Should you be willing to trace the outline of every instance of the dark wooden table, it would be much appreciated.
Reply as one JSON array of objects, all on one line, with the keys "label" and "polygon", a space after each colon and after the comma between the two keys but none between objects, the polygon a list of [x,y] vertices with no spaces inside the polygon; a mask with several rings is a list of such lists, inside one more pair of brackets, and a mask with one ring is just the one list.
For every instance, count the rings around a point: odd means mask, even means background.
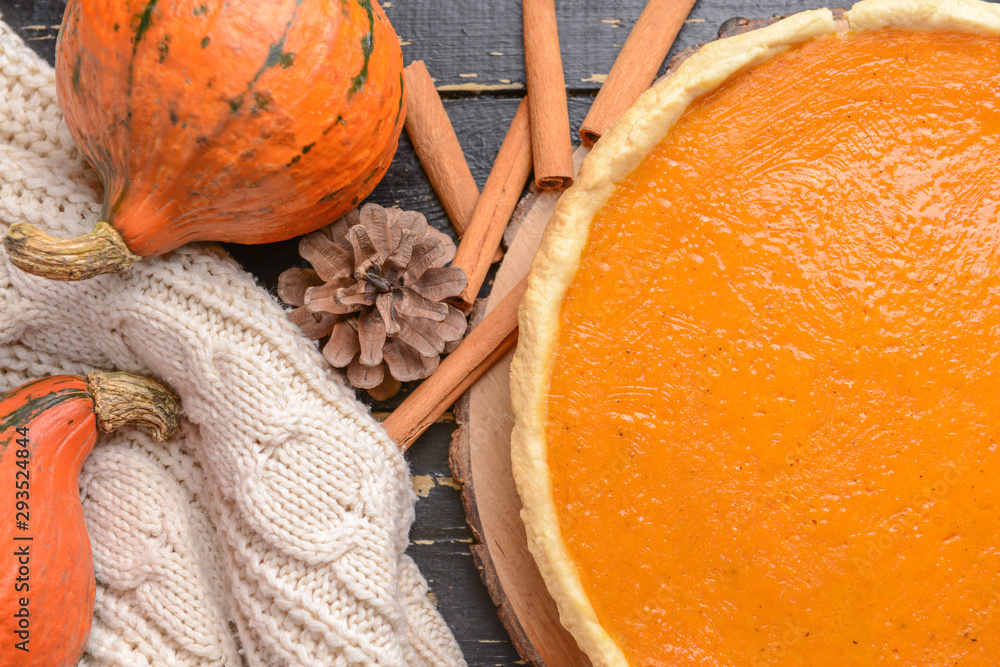
[{"label": "dark wooden table", "polygon": [[[391,0],[381,4],[400,37],[405,64],[423,58],[439,88],[477,182],[482,187],[506,129],[525,90],[520,0]],[[440,610],[455,634],[470,665],[510,665],[519,660],[475,568],[468,547],[472,539],[448,465],[448,448],[455,421],[449,413],[416,442],[408,455],[419,497],[409,550],[427,579]],[[576,132],[617,53],[645,4],[644,0],[556,0],[574,144],[579,144]],[[436,228],[452,233],[451,227],[420,166],[404,132],[394,164],[368,201],[421,211]],[[814,0],[698,0],[671,53],[714,38],[721,23],[734,16],[764,18],[821,6]],[[31,47],[52,63],[65,0],[0,0],[0,14]],[[280,271],[300,264],[295,241],[259,246],[228,246],[229,251],[273,293]],[[383,416],[398,403],[398,398],[387,403],[369,403],[376,416]]]}]

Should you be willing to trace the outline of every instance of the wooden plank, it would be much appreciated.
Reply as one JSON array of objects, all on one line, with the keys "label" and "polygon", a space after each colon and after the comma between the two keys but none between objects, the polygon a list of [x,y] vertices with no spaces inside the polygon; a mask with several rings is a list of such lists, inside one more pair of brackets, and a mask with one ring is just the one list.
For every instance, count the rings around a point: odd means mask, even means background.
[{"label": "wooden plank", "polygon": [[[523,91],[525,86],[520,0],[500,0],[489,3],[473,3],[466,0],[438,0],[427,2],[396,0],[384,8],[401,39],[405,64],[420,59],[424,60],[437,85],[446,93],[459,94],[485,91],[512,94]],[[571,93],[596,92],[610,69],[621,46],[645,5],[644,0],[620,0],[612,4],[602,0],[557,0],[556,7],[566,84]],[[718,26],[733,15],[760,18],[797,11],[808,5],[800,0],[768,0],[751,4],[743,0],[700,0],[695,6],[671,53],[715,38]]]},{"label": "wooden plank", "polygon": [[[380,3],[400,37],[405,64],[423,58],[439,87],[444,87],[445,94],[464,95],[477,93],[519,95],[524,93],[524,68],[520,0],[499,0],[489,3],[471,3],[466,0],[437,0],[430,2],[395,0]],[[644,0],[620,0],[612,4],[602,0],[557,0],[556,7],[567,88],[573,93],[596,92],[645,4]],[[719,24],[733,16],[760,18],[789,13],[816,5],[797,0],[767,0],[750,4],[743,0],[699,0],[679,35],[672,53],[714,38]],[[6,0],[0,4],[5,20],[17,29],[25,40],[51,63],[54,59],[55,40],[65,0]]]},{"label": "wooden plank", "polygon": [[5,21],[15,29],[30,47],[45,58],[50,64],[54,63],[56,38],[66,0],[5,0],[0,3],[0,13]]},{"label": "wooden plank", "polygon": [[459,486],[448,467],[449,445],[455,423],[433,425],[420,441],[420,450],[410,457],[414,486],[418,494],[408,553],[417,563],[428,582],[439,610],[448,622],[467,660],[470,665],[509,665],[520,659],[510,639],[494,610],[494,606],[480,579],[470,547],[474,540],[460,500]]}]

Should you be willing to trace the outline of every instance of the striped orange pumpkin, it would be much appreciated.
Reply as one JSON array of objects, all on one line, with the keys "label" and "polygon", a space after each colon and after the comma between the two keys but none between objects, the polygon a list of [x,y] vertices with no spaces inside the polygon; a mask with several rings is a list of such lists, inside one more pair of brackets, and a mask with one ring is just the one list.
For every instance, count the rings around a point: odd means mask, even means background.
[{"label": "striped orange pumpkin", "polygon": [[123,373],[92,373],[85,378],[65,374],[32,381],[0,396],[0,543],[0,631],[4,644],[0,654],[0,667],[67,667],[75,665],[88,640],[95,598],[95,583],[90,542],[83,519],[78,479],[84,461],[92,450],[99,434],[125,423],[140,423],[154,427],[154,434],[161,439],[175,427],[179,405],[172,391],[154,381]]},{"label": "striped orange pumpkin", "polygon": [[102,220],[109,223],[131,255],[115,264],[90,266],[65,253],[107,253],[105,239],[95,245],[82,238],[69,248],[18,225],[6,240],[13,261],[29,271],[59,279],[74,279],[118,269],[140,257],[157,256],[190,241],[211,240],[253,244],[283,240],[312,231],[349,211],[377,185],[394,155],[405,115],[400,43],[378,3],[371,0],[270,0],[266,2],[230,2],[221,0],[69,0],[57,49],[57,94],[71,133],[105,184]]}]

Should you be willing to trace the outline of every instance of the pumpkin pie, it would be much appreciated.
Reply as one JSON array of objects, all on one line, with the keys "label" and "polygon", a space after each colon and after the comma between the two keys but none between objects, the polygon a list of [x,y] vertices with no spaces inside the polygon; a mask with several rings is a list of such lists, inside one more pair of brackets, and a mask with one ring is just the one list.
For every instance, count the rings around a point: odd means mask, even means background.
[{"label": "pumpkin pie", "polygon": [[707,45],[638,101],[587,156],[576,184],[561,198],[533,264],[520,315],[520,338],[512,369],[513,463],[529,545],[565,625],[596,665],[997,665],[1000,654],[1000,155],[1000,6],[975,0],[864,0],[838,18],[826,9],[800,13],[765,28]]}]

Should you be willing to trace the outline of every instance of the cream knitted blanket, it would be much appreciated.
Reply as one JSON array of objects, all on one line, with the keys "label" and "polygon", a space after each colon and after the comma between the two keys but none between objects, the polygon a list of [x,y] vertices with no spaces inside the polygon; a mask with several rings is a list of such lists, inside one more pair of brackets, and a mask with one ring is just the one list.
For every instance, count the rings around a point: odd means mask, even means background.
[{"label": "cream knitted blanket", "polygon": [[[188,246],[163,258],[140,262],[122,276],[106,276],[80,283],[51,283],[19,272],[0,251],[0,392],[47,373],[83,373],[92,369],[124,370],[159,377],[181,394],[186,418],[179,434],[163,445],[130,428],[102,439],[82,471],[81,492],[98,585],[93,631],[81,665],[232,666],[463,665],[455,640],[426,596],[426,583],[405,551],[414,502],[407,466],[396,448],[336,375],[327,373],[318,351],[286,320],[280,307],[217,247]],[[100,185],[73,144],[56,103],[53,70],[0,21],[0,230],[21,219],[68,237],[86,231],[98,221]]]}]

